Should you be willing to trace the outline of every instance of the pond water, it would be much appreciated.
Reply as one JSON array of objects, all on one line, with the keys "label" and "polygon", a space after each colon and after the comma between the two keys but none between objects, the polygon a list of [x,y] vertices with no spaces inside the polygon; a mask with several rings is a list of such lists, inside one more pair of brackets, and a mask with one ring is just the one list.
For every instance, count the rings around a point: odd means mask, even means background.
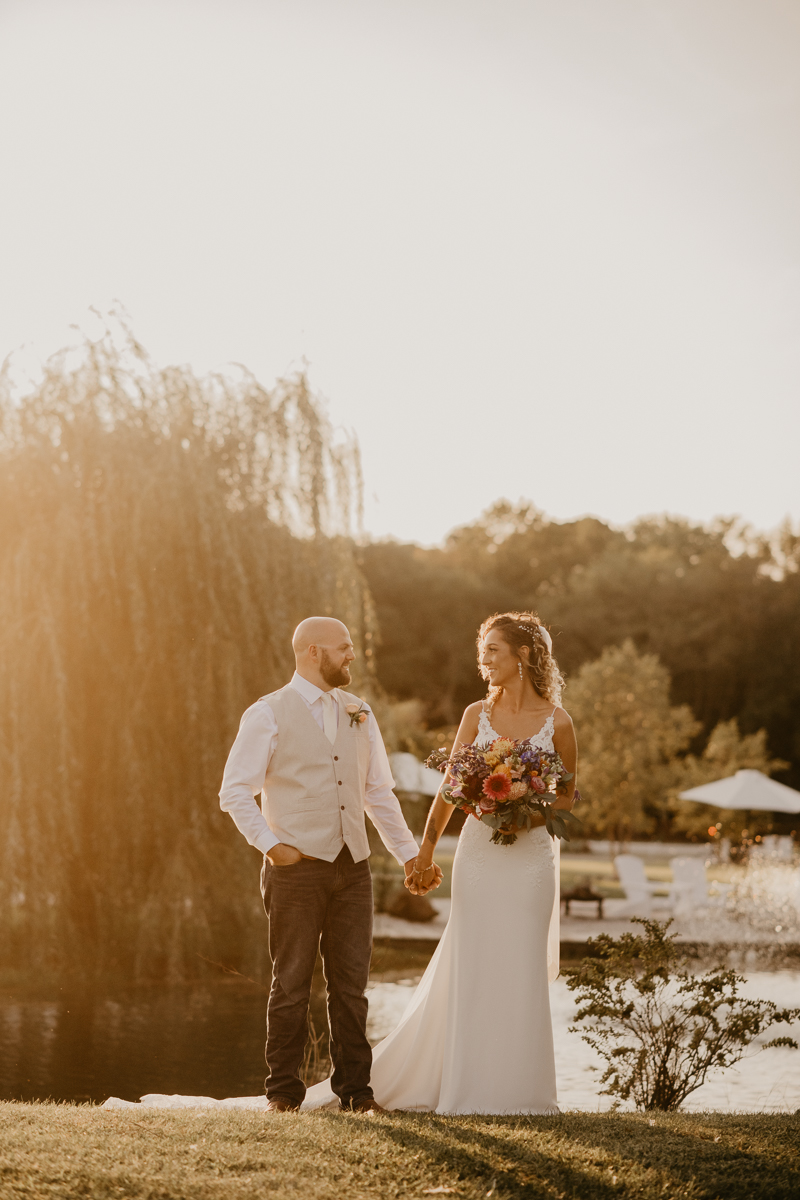
[{"label": "pond water", "polygon": [[[59,990],[42,999],[0,991],[0,1099],[102,1101],[110,1095],[133,1101],[149,1091],[222,1097],[263,1094],[263,1054],[266,993],[261,987],[238,979],[168,988],[161,986],[116,989],[99,994],[77,989]],[[758,1052],[754,1046],[742,1062],[716,1075],[688,1099],[686,1109],[793,1111],[800,1109],[800,1052],[779,1048]],[[612,1101],[598,1095],[595,1055],[577,1035],[568,1031],[576,1007],[562,978],[550,988],[561,1108],[606,1109]],[[376,979],[371,986],[369,1035],[374,1044],[398,1023],[412,994],[420,969],[404,978]],[[749,972],[744,993],[788,1006],[800,1004],[800,972]],[[317,979],[311,1013],[318,1030],[325,1025],[322,979]],[[761,1040],[788,1033],[787,1027],[776,1027]],[[800,1041],[800,1027],[790,1032]]]}]

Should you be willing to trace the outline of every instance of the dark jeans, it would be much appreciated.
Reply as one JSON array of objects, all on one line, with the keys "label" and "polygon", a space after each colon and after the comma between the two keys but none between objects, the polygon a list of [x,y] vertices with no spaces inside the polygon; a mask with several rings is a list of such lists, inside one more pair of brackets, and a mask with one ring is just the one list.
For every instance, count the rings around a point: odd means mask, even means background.
[{"label": "dark jeans", "polygon": [[269,945],[274,972],[268,1004],[266,1056],[268,1071],[265,1087],[268,1098],[282,1098],[298,1105],[304,1100],[306,1088],[299,1076],[308,1036],[308,1007],[318,946],[322,957],[327,990],[333,1091],[344,1105],[372,1097],[370,1082],[372,1051],[366,1036],[367,1002],[365,995],[371,957],[373,901],[371,877],[367,860],[355,864],[346,846],[334,862],[304,859],[291,866],[273,867],[265,857],[261,880],[265,909],[269,918]]}]

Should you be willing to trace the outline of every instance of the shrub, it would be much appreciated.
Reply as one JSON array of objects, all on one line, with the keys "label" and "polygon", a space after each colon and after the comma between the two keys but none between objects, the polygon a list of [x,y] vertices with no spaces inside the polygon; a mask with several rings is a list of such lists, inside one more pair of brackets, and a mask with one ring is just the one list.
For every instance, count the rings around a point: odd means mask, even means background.
[{"label": "shrub", "polygon": [[[625,1100],[632,1099],[639,1109],[669,1111],[677,1109],[687,1096],[702,1085],[710,1071],[733,1065],[761,1032],[776,1023],[789,1023],[800,1017],[800,1009],[779,1009],[772,1001],[748,1000],[737,995],[744,978],[720,966],[701,975],[691,974],[682,962],[668,923],[635,918],[645,929],[645,936],[626,933],[616,940],[605,934],[588,941],[597,956],[583,959],[579,970],[570,976],[566,985],[576,993],[579,1006],[576,1020],[589,1023],[589,1028],[571,1027],[606,1060],[601,1092]],[[765,1044],[798,1048],[795,1040],[782,1036]]]}]

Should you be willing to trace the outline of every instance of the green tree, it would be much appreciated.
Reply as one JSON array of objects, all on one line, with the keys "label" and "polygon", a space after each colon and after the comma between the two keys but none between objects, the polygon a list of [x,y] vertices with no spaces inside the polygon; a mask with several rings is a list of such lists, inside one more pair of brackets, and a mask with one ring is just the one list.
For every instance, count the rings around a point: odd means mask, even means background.
[{"label": "green tree", "polygon": [[678,799],[677,793],[699,785],[732,776],[739,769],[758,770],[768,775],[785,770],[788,765],[785,761],[770,757],[765,729],[753,734],[741,736],[736,718],[726,722],[720,722],[712,732],[701,755],[686,755],[668,799],[675,831],[703,838],[708,837],[708,829],[720,822],[724,835],[739,838],[745,828],[752,832],[770,820],[769,813],[754,814],[744,810],[727,810]]},{"label": "green tree", "polygon": [[376,670],[381,683],[391,697],[400,700],[421,699],[429,724],[449,726],[458,722],[464,707],[486,692],[477,667],[476,631],[487,614],[510,603],[510,597],[492,572],[487,578],[455,563],[444,550],[425,550],[413,545],[388,541],[364,545],[358,558],[374,600],[380,632],[376,641]]},{"label": "green tree", "polygon": [[664,832],[666,794],[675,777],[677,756],[686,749],[699,726],[687,706],[671,706],[669,673],[653,654],[639,654],[630,638],[619,647],[608,647],[595,662],[584,664],[569,685],[565,704],[575,723],[579,741],[579,787],[586,800],[585,811],[578,812],[587,831],[622,843],[641,833]]},{"label": "green tree", "polygon": [[[800,577],[797,570],[796,540],[784,533],[776,545],[728,519],[704,527],[669,518],[655,518],[635,523],[620,541],[540,597],[539,608],[563,632],[561,658],[568,673],[600,654],[605,647],[631,637],[640,652],[655,653],[671,675],[673,703],[688,704],[708,735],[719,723],[736,717],[745,735],[766,727],[773,751],[800,766],[800,673],[788,669],[788,663],[800,661]],[[800,772],[786,781],[800,783]]]},{"label": "green tree", "polygon": [[354,445],[335,446],[325,416],[300,376],[267,391],[246,374],[199,379],[186,369],[155,369],[132,338],[108,334],[104,340],[49,362],[42,381],[23,397],[15,394],[8,372],[0,380],[0,776],[0,954],[5,961],[40,969],[61,967],[176,977],[197,971],[199,953],[253,965],[264,952],[264,930],[255,893],[258,858],[219,809],[216,795],[228,749],[244,707],[290,678],[292,627],[311,612],[335,613],[349,624],[360,649],[373,631],[369,599],[348,536],[358,497],[358,464]]},{"label": "green tree", "polygon": [[590,517],[562,523],[551,520],[530,502],[522,501],[516,505],[502,499],[492,505],[477,521],[454,530],[445,542],[448,556],[462,567],[501,580],[504,587],[516,597],[542,596],[563,585],[573,572],[583,570],[593,561],[613,548],[625,544],[625,534],[612,529],[600,520]]},{"label": "green tree", "polygon": [[[722,518],[703,525],[668,517],[647,518],[618,531],[593,518],[556,523],[531,503],[502,500],[474,521],[455,530],[440,550],[413,546],[368,548],[363,558],[384,639],[379,656],[379,674],[389,692],[405,699],[420,694],[432,721],[453,721],[463,705],[484,693],[474,665],[474,634],[483,617],[496,610],[534,607],[553,630],[557,657],[568,678],[608,648],[631,638],[640,653],[655,654],[670,673],[672,705],[689,705],[707,736],[718,724],[736,718],[745,737],[765,727],[773,752],[794,764],[786,781],[800,787],[800,673],[788,666],[800,660],[800,537],[789,524],[770,537],[755,534],[740,522]],[[702,735],[699,729],[692,749],[697,753]]]}]

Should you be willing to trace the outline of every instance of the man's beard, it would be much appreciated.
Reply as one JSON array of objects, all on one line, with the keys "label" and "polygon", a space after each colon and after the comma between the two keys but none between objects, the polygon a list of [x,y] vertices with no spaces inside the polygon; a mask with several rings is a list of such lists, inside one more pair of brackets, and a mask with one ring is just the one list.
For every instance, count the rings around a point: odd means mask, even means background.
[{"label": "man's beard", "polygon": [[350,672],[348,664],[344,663],[340,667],[336,667],[331,660],[327,652],[322,647],[321,656],[320,673],[325,682],[332,688],[342,686],[350,683],[351,679]]}]

